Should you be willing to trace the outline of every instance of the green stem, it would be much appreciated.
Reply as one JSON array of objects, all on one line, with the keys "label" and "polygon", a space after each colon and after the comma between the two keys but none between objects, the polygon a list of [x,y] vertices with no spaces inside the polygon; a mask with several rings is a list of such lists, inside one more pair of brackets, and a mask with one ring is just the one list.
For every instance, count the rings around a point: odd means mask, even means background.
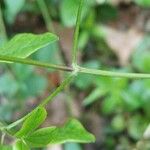
[{"label": "green stem", "polygon": [[52,21],[50,17],[49,12],[44,0],[37,0],[37,3],[42,13],[46,26],[48,30],[49,31],[55,32],[54,31],[54,27],[53,29]]},{"label": "green stem", "polygon": [[3,61],[8,61],[18,63],[32,65],[45,68],[50,68],[59,70],[64,71],[73,71],[73,69],[69,67],[58,65],[47,63],[45,63],[29,59],[25,59],[16,57],[5,56],[1,56],[0,54],[0,60]]},{"label": "green stem", "polygon": [[73,51],[72,60],[72,64],[75,65],[77,64],[77,55],[78,43],[79,33],[80,27],[81,17],[83,5],[84,0],[80,0],[80,2],[78,10],[77,18],[76,22],[76,26],[74,34],[73,43]]},{"label": "green stem", "polygon": [[20,119],[14,122],[6,127],[4,128],[7,130],[9,130],[21,123],[29,117],[33,111],[35,111],[37,108],[43,106],[41,107],[45,107],[49,102],[53,100],[53,98],[61,92],[64,88],[66,86],[71,82],[73,78],[76,74],[77,73],[72,72],[72,74],[64,80],[56,90],[50,95],[45,99],[44,99],[42,103],[41,103],[31,112],[27,114],[27,115]]},{"label": "green stem", "polygon": [[59,94],[57,93],[60,93],[64,88],[65,87],[70,83],[75,75],[75,74],[73,71],[72,74],[62,82],[58,88],[49,96],[39,105],[43,107],[44,107],[51,101],[52,101],[55,96]]},{"label": "green stem", "polygon": [[4,40],[5,43],[7,40],[7,35],[5,26],[2,13],[1,4],[0,5],[0,32]]},{"label": "green stem", "polygon": [[135,79],[139,78],[143,79],[141,78],[145,78],[149,79],[148,78],[150,79],[150,74],[135,73],[126,73],[116,72],[101,70],[91,69],[80,67],[78,67],[80,73],[82,73],[96,75],[111,77],[115,77],[128,78]]},{"label": "green stem", "polygon": [[131,79],[138,78],[149,78],[150,80],[150,74],[134,73],[126,73],[116,72],[101,70],[91,69],[85,68],[78,66],[77,66],[74,68],[69,67],[65,66],[58,65],[46,63],[41,62],[29,59],[26,59],[14,57],[4,56],[0,56],[0,60],[5,61],[15,62],[18,63],[32,65],[46,68],[50,68],[63,71],[72,72],[74,71],[75,72],[87,74],[97,75],[101,76],[118,77],[133,78]]}]

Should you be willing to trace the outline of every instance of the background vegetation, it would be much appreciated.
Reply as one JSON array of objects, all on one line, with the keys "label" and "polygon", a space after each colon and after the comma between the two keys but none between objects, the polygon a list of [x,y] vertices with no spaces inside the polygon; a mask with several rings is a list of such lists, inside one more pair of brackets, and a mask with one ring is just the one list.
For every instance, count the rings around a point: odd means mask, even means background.
[{"label": "background vegetation", "polygon": [[[119,150],[126,150],[136,148],[143,150],[150,149],[150,143],[142,139],[144,132],[150,121],[150,80],[131,80],[123,78],[101,77],[81,74],[75,80],[70,88],[66,88],[64,92],[57,96],[55,101],[49,105],[48,110],[50,114],[45,124],[60,124],[64,122],[68,116],[74,116],[80,119],[84,126],[88,129],[95,135],[97,140],[95,144],[83,145],[69,143],[62,146],[57,146],[56,149],[73,150],[110,150],[114,149]],[[86,0],[86,4],[84,5],[79,43],[79,63],[86,67],[98,69],[114,70],[120,72],[135,72],[150,73],[150,7],[150,0]],[[37,0],[0,0],[1,10],[1,16],[4,20],[5,28],[3,28],[3,23],[1,20],[0,37],[0,45],[16,34],[24,32],[41,33],[48,31],[55,33],[60,37],[60,43],[56,43],[38,51],[32,58],[46,62],[51,62],[57,64],[64,63],[70,65],[72,38],[74,28],[76,20],[76,14],[79,4],[79,0],[47,0],[43,1]],[[1,64],[0,73],[0,119],[9,123],[29,111],[44,97],[48,94],[50,89],[52,90],[57,87],[65,75],[61,72],[57,72],[52,70],[45,71],[45,70],[26,65],[16,64],[7,65]],[[50,147],[47,149],[54,149],[54,147]]]}]

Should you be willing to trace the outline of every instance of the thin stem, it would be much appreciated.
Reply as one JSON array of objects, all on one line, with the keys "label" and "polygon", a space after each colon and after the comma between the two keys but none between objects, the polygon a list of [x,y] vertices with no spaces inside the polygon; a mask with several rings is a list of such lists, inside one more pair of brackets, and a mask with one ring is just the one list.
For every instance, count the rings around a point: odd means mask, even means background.
[{"label": "thin stem", "polygon": [[77,64],[77,55],[78,43],[79,33],[80,27],[81,17],[83,5],[84,0],[80,0],[80,2],[77,15],[76,26],[74,34],[73,45],[73,51],[72,60],[72,64],[75,65]]},{"label": "thin stem", "polygon": [[143,79],[145,78],[150,79],[150,74],[135,73],[126,73],[116,72],[101,70],[91,69],[80,67],[78,67],[80,73],[84,73],[88,74],[97,75],[111,77],[115,77],[128,78],[135,79],[142,78],[140,79],[144,78]]},{"label": "thin stem", "polygon": [[54,92],[45,99],[44,99],[42,103],[41,103],[31,112],[27,114],[27,115],[20,119],[7,126],[7,127],[4,129],[9,130],[14,127],[21,123],[30,116],[31,113],[37,109],[37,108],[43,106],[41,107],[45,107],[49,102],[53,100],[53,98],[61,92],[64,88],[66,86],[71,82],[73,78],[76,74],[73,72],[70,76],[66,78]]},{"label": "thin stem", "polygon": [[8,61],[18,63],[32,65],[45,68],[50,68],[59,70],[64,71],[73,71],[73,69],[69,67],[65,66],[58,65],[47,63],[45,63],[29,59],[17,58],[19,57],[1,56],[0,54],[0,60],[3,61]]},{"label": "thin stem", "polygon": [[2,13],[1,4],[0,5],[0,32],[4,40],[4,42],[7,41],[7,35],[5,26]]},{"label": "thin stem", "polygon": [[52,101],[55,96],[59,94],[57,93],[60,93],[64,88],[64,86],[65,88],[67,84],[68,85],[72,80],[75,75],[74,71],[69,77],[65,79],[55,91],[43,101],[40,105],[40,106],[44,107],[51,101]]},{"label": "thin stem", "polygon": [[133,78],[131,79],[142,78],[149,78],[150,80],[150,74],[134,73],[125,73],[109,71],[101,70],[91,69],[85,68],[78,66],[75,67],[77,68],[73,68],[65,66],[58,65],[46,63],[41,62],[29,59],[17,58],[16,57],[2,56],[0,54],[0,60],[3,61],[7,61],[19,63],[24,64],[32,65],[46,68],[50,68],[63,71],[71,72],[75,71],[79,73],[89,74],[103,76],[118,77]]},{"label": "thin stem", "polygon": [[37,0],[37,3],[40,9],[44,19],[46,26],[48,30],[49,31],[55,32],[54,31],[54,29],[52,23],[51,17],[50,17],[48,9],[45,3],[45,0]]}]

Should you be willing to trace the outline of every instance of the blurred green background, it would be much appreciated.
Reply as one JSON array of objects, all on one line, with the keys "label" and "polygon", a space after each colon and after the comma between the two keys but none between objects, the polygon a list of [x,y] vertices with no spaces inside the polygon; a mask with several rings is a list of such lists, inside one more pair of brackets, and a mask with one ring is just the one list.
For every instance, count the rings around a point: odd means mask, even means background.
[{"label": "blurred green background", "polygon": [[[74,143],[69,143],[62,146],[49,147],[48,150],[129,150],[138,147],[139,150],[150,150],[150,142],[142,140],[143,134],[150,121],[150,80],[130,80],[122,78],[110,78],[80,74],[75,80],[71,86],[58,96],[54,102],[47,107],[50,114],[47,120],[46,124],[61,124],[67,117],[72,116],[79,118],[86,128],[90,130],[96,136],[97,140],[95,144],[81,145]],[[79,63],[83,66],[98,69],[103,69],[121,72],[125,72],[150,73],[150,0],[85,0],[79,42]],[[0,27],[0,47],[9,39],[16,34],[24,32],[41,33],[49,31],[54,32],[60,37],[60,42],[42,49],[32,56],[33,59],[58,64],[62,63],[70,66],[71,54],[72,37],[75,24],[78,6],[80,0],[42,0],[27,0],[0,0],[2,17],[6,28],[7,38],[5,36],[4,29]],[[1,62],[0,71],[0,120],[10,123],[29,111],[51,91],[58,86],[65,75],[64,73],[52,70],[46,70],[26,65],[16,64],[10,64],[6,65]],[[48,20],[46,14],[46,9],[48,12]],[[2,25],[2,19],[0,23]]]}]

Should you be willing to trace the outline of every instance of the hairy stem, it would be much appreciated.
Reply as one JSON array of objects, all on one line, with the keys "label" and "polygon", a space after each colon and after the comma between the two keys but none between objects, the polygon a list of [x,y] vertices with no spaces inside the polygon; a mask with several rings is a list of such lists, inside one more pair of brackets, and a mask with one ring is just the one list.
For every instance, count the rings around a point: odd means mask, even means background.
[{"label": "hairy stem", "polygon": [[68,75],[70,76],[66,78],[54,92],[45,99],[42,101],[44,102],[42,102],[31,112],[27,114],[27,115],[16,121],[4,128],[7,130],[9,130],[21,123],[30,116],[32,112],[34,111],[39,107],[45,107],[48,103],[52,101],[54,97],[60,93],[72,80],[73,78],[76,74],[74,72],[70,75]]},{"label": "hairy stem", "polygon": [[48,9],[45,3],[45,0],[37,0],[37,3],[40,9],[44,19],[46,26],[48,30],[49,31],[55,32],[54,31],[54,27],[53,29],[52,21],[50,17]]},{"label": "hairy stem", "polygon": [[7,40],[7,35],[5,26],[4,22],[1,8],[1,3],[0,6],[0,34],[1,34],[4,41],[5,43]]},{"label": "hairy stem", "polygon": [[77,50],[78,52],[77,48],[78,50],[78,45],[79,33],[81,18],[81,17],[83,5],[84,0],[80,0],[80,2],[77,15],[76,25],[74,34],[73,43],[73,48],[72,52],[73,50],[72,55],[72,64],[75,65],[77,64]]}]

